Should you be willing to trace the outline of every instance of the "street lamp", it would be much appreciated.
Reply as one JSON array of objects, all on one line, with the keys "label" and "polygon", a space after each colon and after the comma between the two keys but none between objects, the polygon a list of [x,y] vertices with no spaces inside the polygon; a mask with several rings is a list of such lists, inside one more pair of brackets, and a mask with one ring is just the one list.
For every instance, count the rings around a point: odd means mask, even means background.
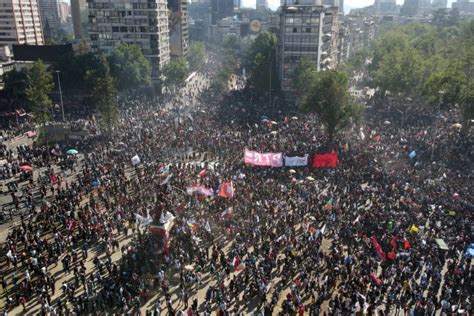
[{"label": "street lamp", "polygon": [[62,114],[62,121],[65,122],[64,108],[63,101],[61,85],[59,73],[61,72],[58,70],[56,70],[57,78],[58,78],[58,82],[60,97],[61,106]]},{"label": "street lamp", "polygon": [[445,93],[445,91],[441,90],[439,90],[438,93],[440,96],[439,102],[438,105],[438,111],[442,110],[441,109],[441,105],[443,101],[443,97]]}]

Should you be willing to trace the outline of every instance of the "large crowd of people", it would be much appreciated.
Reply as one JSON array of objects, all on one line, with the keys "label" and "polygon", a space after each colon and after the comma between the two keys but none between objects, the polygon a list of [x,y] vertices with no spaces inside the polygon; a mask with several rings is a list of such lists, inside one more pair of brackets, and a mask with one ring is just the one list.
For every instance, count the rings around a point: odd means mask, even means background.
[{"label": "large crowd of people", "polygon": [[[1,147],[6,162],[0,169],[2,179],[15,183],[7,187],[11,203],[5,208],[18,210],[18,223],[9,232],[3,247],[2,280],[4,310],[43,315],[86,315],[103,313],[161,315],[422,315],[469,315],[471,311],[471,258],[465,251],[472,241],[472,138],[452,126],[459,120],[453,110],[434,115],[410,101],[391,99],[370,106],[363,125],[339,134],[336,141],[328,142],[317,116],[299,114],[281,99],[262,98],[247,90],[236,90],[222,97],[206,90],[206,75],[193,80],[180,98],[152,99],[129,98],[122,101],[120,124],[109,134],[98,135],[76,145],[80,155],[51,156],[51,148]],[[288,167],[276,168],[248,166],[243,163],[244,148],[262,152],[283,152],[289,156],[330,152],[337,153],[339,161],[337,168]],[[194,185],[212,189],[215,195],[187,194],[186,189]],[[233,197],[218,196],[219,187],[231,180],[235,193]],[[19,176],[30,172],[37,174],[20,183]],[[68,162],[62,170],[57,167],[59,162]],[[130,162],[137,155],[140,163]],[[20,169],[26,165],[34,171]]]}]

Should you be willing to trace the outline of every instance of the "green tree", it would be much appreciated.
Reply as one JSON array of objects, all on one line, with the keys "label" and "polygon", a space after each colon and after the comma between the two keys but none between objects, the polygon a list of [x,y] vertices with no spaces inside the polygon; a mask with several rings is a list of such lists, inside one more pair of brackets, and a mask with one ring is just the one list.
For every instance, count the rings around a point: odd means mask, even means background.
[{"label": "green tree", "polygon": [[188,73],[188,66],[186,60],[183,58],[179,58],[172,61],[164,66],[162,70],[162,74],[164,77],[164,84],[165,86],[174,90],[181,87],[185,84],[186,77]]},{"label": "green tree", "polygon": [[100,114],[100,123],[109,135],[113,128],[118,123],[119,115],[116,86],[110,71],[109,65],[104,55],[100,60],[100,65],[95,75],[96,76],[96,80],[93,92],[95,102]]},{"label": "green tree", "polygon": [[124,43],[114,47],[108,59],[109,60],[111,73],[116,80],[117,84],[119,90],[127,90],[136,89],[145,86],[149,86],[151,82],[151,67],[149,62],[143,54],[140,48],[136,45],[128,44]]},{"label": "green tree", "polygon": [[463,128],[466,132],[472,126],[472,122],[474,119],[474,80],[472,79],[463,86],[461,90],[459,104],[461,112],[463,119]]},{"label": "green tree", "polygon": [[293,73],[292,88],[296,91],[297,95],[302,96],[306,95],[313,83],[316,79],[317,75],[317,67],[315,63],[308,57],[304,56],[305,57],[301,58]]},{"label": "green tree", "polygon": [[8,96],[13,97],[20,97],[24,96],[27,86],[27,76],[26,72],[22,70],[20,71],[13,70],[3,74],[4,89],[4,93]]},{"label": "green tree", "polygon": [[407,47],[403,50],[394,50],[388,53],[379,60],[378,67],[373,74],[374,81],[375,85],[381,89],[383,96],[386,90],[394,93],[401,93],[407,95],[417,91],[423,82],[423,77],[425,74],[423,59],[418,51],[410,47]]},{"label": "green tree", "polygon": [[274,90],[278,90],[278,79],[276,67],[276,56],[275,56],[277,40],[275,35],[269,32],[261,32],[251,44],[247,53],[244,62],[250,74],[250,84],[261,94]]},{"label": "green tree", "polygon": [[194,42],[190,47],[188,55],[188,59],[189,65],[192,70],[201,70],[203,67],[207,57],[206,49],[205,45],[201,42]]},{"label": "green tree", "polygon": [[44,126],[50,118],[50,109],[52,102],[49,96],[53,90],[54,86],[53,75],[49,72],[48,72],[42,60],[37,60],[26,72],[27,79],[26,98],[30,104],[36,120],[38,123]]},{"label": "green tree", "polygon": [[223,48],[227,51],[234,52],[234,53],[240,49],[240,38],[235,34],[229,34],[225,36],[225,37],[222,44]]},{"label": "green tree", "polygon": [[92,91],[94,87],[95,81],[94,75],[100,64],[100,59],[95,55],[91,53],[77,54],[71,53],[63,56],[54,66],[55,70],[61,71],[61,81],[62,87],[70,93],[82,93]]},{"label": "green tree", "polygon": [[354,103],[348,91],[348,78],[345,73],[332,70],[326,70],[318,73],[317,77],[305,98],[302,105],[302,110],[305,112],[316,113],[325,127],[329,140],[332,142],[334,135],[340,130],[348,126],[350,122],[358,122],[361,118],[363,107]]},{"label": "green tree", "polygon": [[222,65],[216,75],[213,79],[210,85],[210,89],[216,92],[220,93],[224,93],[228,92],[229,84],[228,84],[231,77],[235,72],[236,58],[232,55],[228,55],[224,61],[223,61]]}]

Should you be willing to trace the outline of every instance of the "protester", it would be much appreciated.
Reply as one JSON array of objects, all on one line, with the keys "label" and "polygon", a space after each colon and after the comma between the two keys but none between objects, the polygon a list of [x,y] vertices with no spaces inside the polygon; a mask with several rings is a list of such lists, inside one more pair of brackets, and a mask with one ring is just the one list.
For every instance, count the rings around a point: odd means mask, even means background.
[{"label": "protester", "polygon": [[[19,167],[26,162],[39,176],[11,187],[12,203],[23,210],[19,223],[10,230],[4,246],[5,262],[2,268],[2,286],[8,295],[4,304],[8,310],[16,306],[45,315],[59,315],[73,312],[78,315],[105,312],[133,315],[141,309],[149,315],[184,315],[211,314],[312,315],[389,314],[397,312],[432,315],[438,310],[444,315],[470,313],[471,259],[464,251],[472,241],[472,138],[451,130],[450,126],[459,120],[455,114],[447,111],[441,119],[408,105],[402,119],[391,106],[379,111],[368,111],[364,127],[339,135],[337,143],[328,143],[317,117],[295,113],[281,98],[270,103],[247,90],[234,91],[223,99],[206,90],[209,74],[195,80],[178,96],[150,100],[133,97],[122,101],[120,125],[109,135],[98,135],[79,145],[80,156],[65,156],[51,157],[49,148],[2,148],[8,163],[0,170],[3,178],[19,181]],[[263,153],[281,153],[289,157],[309,157],[309,166],[281,167],[257,167],[243,164],[245,149]],[[328,168],[313,168],[310,162],[315,153],[337,155],[337,166]],[[67,161],[67,168],[61,171],[58,166],[59,161]],[[441,248],[439,239],[447,245],[447,250]]]}]

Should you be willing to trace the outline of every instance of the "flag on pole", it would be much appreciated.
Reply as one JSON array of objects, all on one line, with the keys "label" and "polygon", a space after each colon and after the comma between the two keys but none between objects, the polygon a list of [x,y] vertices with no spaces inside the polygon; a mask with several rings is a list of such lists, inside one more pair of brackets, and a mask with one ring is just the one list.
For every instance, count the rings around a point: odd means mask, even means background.
[{"label": "flag on pole", "polygon": [[222,212],[221,217],[224,219],[231,219],[233,215],[232,212],[232,207],[230,207],[226,209]]},{"label": "flag on pole", "polygon": [[228,182],[223,183],[220,187],[219,191],[218,196],[228,198],[233,198],[234,194],[234,190],[232,181],[228,181]]}]

